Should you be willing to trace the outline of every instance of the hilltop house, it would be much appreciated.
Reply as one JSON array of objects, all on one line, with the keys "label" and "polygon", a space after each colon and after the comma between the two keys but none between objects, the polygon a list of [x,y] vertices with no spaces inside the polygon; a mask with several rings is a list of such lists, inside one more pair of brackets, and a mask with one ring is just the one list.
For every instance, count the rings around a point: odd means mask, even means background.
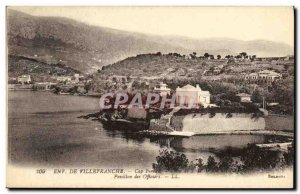
[{"label": "hilltop house", "polygon": [[201,90],[201,89],[197,83],[196,87],[193,86],[188,84],[188,85],[185,86],[181,88],[179,87],[176,88],[176,103],[179,104],[181,103],[182,99],[183,98],[184,98],[184,102],[183,103],[188,106],[189,106],[192,101],[193,105],[201,105],[205,107],[207,107],[210,103],[210,92]]},{"label": "hilltop house", "polygon": [[268,82],[273,82],[279,79],[282,79],[282,75],[281,74],[274,71],[268,70],[263,70],[261,71],[260,71],[256,73],[251,73],[245,76],[245,79],[251,81]]},{"label": "hilltop house", "polygon": [[17,82],[23,84],[27,84],[31,83],[32,79],[31,81],[31,76],[29,75],[22,75],[17,78]]},{"label": "hilltop house", "polygon": [[257,80],[258,78],[258,74],[256,73],[251,73],[245,76],[246,81],[247,80]]},{"label": "hilltop house", "polygon": [[153,91],[153,92],[158,93],[159,93],[160,96],[163,96],[170,95],[170,90],[171,92],[170,88],[166,87],[168,86],[162,82],[161,82],[157,85],[156,85]]},{"label": "hilltop house", "polygon": [[267,70],[263,70],[263,71],[258,72],[259,77],[263,79],[269,79],[273,81],[275,81],[277,79],[281,79],[282,77],[282,75],[281,74],[274,71]]}]

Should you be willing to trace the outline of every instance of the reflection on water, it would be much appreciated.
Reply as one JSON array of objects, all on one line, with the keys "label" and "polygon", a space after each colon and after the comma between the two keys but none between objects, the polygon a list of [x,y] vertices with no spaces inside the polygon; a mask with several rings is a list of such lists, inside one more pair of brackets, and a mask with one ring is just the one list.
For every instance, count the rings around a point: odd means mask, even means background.
[{"label": "reflection on water", "polygon": [[190,137],[160,136],[154,135],[156,136],[145,136],[145,134],[139,134],[135,132],[120,130],[119,131],[117,127],[113,128],[108,128],[104,127],[106,134],[110,137],[120,137],[124,138],[128,142],[130,141],[141,144],[147,139],[149,139],[151,143],[157,144],[162,148],[171,148],[177,151],[182,152],[193,152],[195,153],[205,151],[203,152],[209,151],[215,149],[226,149],[227,147],[240,148],[246,147],[248,144],[267,143],[270,138],[262,135],[198,135]]},{"label": "reflection on water", "polygon": [[191,159],[195,159],[199,157],[206,158],[213,153],[213,149],[222,149],[229,146],[234,147],[241,147],[245,146],[249,143],[263,143],[269,140],[267,137],[255,135],[219,135],[195,136],[187,138],[177,137],[148,137],[134,132],[129,129],[120,131],[118,128],[105,129],[100,122],[77,118],[77,117],[98,111],[98,98],[56,95],[48,92],[16,91],[9,91],[8,112],[8,137],[9,161],[17,165],[43,166],[60,167],[60,166],[111,167],[144,168],[151,168],[152,164],[162,148],[171,148],[175,150],[183,152]]}]

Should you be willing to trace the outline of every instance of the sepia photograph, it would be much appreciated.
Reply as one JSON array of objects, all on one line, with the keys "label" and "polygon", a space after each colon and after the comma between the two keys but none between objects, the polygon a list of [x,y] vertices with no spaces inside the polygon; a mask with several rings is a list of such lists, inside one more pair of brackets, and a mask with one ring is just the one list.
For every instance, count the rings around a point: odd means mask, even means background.
[{"label": "sepia photograph", "polygon": [[295,189],[295,61],[294,26],[295,9],[291,6],[238,7],[222,6],[217,7],[139,6],[6,6],[6,22],[7,148],[6,183],[8,188],[54,188],[175,189],[185,188],[198,189]]}]

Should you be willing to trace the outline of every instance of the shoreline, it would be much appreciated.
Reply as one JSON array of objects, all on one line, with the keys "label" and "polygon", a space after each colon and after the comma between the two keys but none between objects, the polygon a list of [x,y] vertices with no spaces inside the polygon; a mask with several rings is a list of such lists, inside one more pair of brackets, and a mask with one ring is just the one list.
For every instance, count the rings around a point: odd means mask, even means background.
[{"label": "shoreline", "polygon": [[8,91],[21,91],[36,92],[50,92],[57,95],[68,96],[77,96],[90,97],[97,98],[102,97],[98,94],[85,94],[73,93],[75,94],[68,93],[64,93],[60,94],[60,93],[57,94],[52,91],[54,90],[34,90],[30,88],[26,89],[24,89],[16,88],[18,89],[8,88]]},{"label": "shoreline", "polygon": [[[184,136],[189,137],[189,136],[210,135],[272,135],[289,137],[294,138],[294,130],[286,131],[288,130],[280,130],[272,129],[258,130],[252,129],[254,130],[245,130],[225,131],[218,131],[201,133],[197,132],[183,131],[174,131],[170,132],[164,131],[144,130],[139,131],[138,133],[142,133],[152,135],[156,135],[177,136]],[[48,92],[52,93],[52,90],[39,90],[35,91],[30,89],[9,89],[9,91],[21,91],[42,92]],[[92,97],[96,97],[92,95],[64,94],[58,94],[56,95],[69,96],[77,96]],[[114,121],[129,123],[133,124],[136,122],[125,119],[118,119]],[[279,116],[279,117],[290,116],[288,115],[270,115],[266,117]]]},{"label": "shoreline", "polygon": [[[294,133],[292,132],[274,131],[263,130],[263,131],[252,130],[248,131],[244,131],[240,130],[242,131],[219,131],[208,133],[194,133],[191,135],[189,134],[189,136],[198,136],[213,135],[272,135],[288,137],[294,137]],[[185,131],[187,132],[183,132],[180,135],[181,131],[175,131],[179,134],[172,134],[172,132],[163,131],[145,130],[143,131],[137,132],[139,133],[153,135],[157,135],[176,136],[188,136],[186,133],[192,133],[192,132]]]}]

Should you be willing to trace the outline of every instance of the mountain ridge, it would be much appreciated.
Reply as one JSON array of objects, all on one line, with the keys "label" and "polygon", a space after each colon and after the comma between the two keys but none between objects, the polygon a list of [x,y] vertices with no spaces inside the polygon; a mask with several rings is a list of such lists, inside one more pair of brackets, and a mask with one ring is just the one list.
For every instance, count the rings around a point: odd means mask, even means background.
[{"label": "mountain ridge", "polygon": [[135,56],[139,54],[160,52],[165,53],[175,52],[188,55],[189,53],[196,52],[199,56],[207,52],[215,55],[220,54],[223,56],[229,54],[233,55],[244,51],[251,55],[252,53],[258,56],[283,56],[293,54],[293,48],[286,44],[265,40],[261,40],[245,41],[227,38],[219,38],[197,39],[179,36],[167,36],[153,35],[124,31],[116,29],[90,25],[64,17],[50,17],[46,16],[40,17],[34,16],[14,10],[8,10],[7,15],[7,33],[9,54],[18,55],[28,57],[36,56],[36,60],[49,61],[52,63],[61,63],[83,72],[92,72],[106,65],[111,64],[131,56]]}]

